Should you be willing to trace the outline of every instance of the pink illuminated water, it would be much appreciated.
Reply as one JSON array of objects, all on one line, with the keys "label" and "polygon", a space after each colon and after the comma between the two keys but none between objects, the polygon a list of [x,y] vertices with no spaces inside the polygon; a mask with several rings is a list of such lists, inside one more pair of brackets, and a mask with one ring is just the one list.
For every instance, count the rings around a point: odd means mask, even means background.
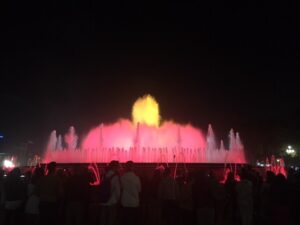
[{"label": "pink illuminated water", "polygon": [[[183,125],[172,122],[164,122],[160,127],[151,126],[144,124],[135,125],[129,120],[124,119],[112,124],[102,124],[90,130],[83,140],[80,147],[77,143],[78,137],[73,126],[69,129],[68,133],[64,136],[64,140],[53,131],[50,136],[45,155],[44,162],[55,161],[61,163],[79,163],[102,162],[108,162],[112,160],[118,160],[123,163],[128,160],[132,160],[136,162],[167,162],[206,163],[245,163],[244,149],[238,134],[231,130],[228,137],[229,148],[226,150],[222,140],[220,146],[217,145],[212,127],[210,124],[206,135],[199,129],[189,124]],[[65,149],[61,146],[63,141],[67,147]]]},{"label": "pink illuminated water", "polygon": [[271,171],[276,174],[276,175],[280,173],[287,177],[287,172],[285,166],[284,159],[282,158],[280,158],[276,160],[274,155],[271,156],[271,160],[270,162],[268,158],[266,158],[265,167],[266,171]]}]

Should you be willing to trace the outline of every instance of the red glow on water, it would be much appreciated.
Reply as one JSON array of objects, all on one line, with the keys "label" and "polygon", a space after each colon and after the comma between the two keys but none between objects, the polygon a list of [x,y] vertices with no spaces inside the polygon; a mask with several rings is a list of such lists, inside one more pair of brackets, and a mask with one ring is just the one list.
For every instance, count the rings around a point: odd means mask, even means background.
[{"label": "red glow on water", "polygon": [[[201,132],[201,131],[189,125],[182,126],[171,122],[166,122],[160,127],[155,127],[142,124],[139,127],[139,132],[137,129],[129,120],[121,120],[118,122],[110,125],[106,125],[102,127],[102,131],[100,131],[101,127],[98,127],[90,131],[87,136],[83,143],[83,149],[90,149],[102,147],[103,148],[118,148],[129,149],[134,147],[138,144],[140,148],[166,148],[171,149],[179,145],[178,141],[179,138],[181,147],[186,148],[205,148],[205,141]],[[180,138],[178,135],[178,129],[180,129]],[[101,132],[102,134],[102,139],[100,136]]]},{"label": "red glow on water", "polygon": [[206,137],[200,129],[195,127],[190,124],[180,124],[170,121],[162,121],[159,112],[159,108],[158,104],[153,97],[147,95],[139,98],[133,107],[133,122],[127,119],[123,119],[111,124],[102,124],[89,131],[83,140],[80,147],[78,144],[78,138],[74,127],[70,127],[68,132],[64,139],[67,148],[63,149],[61,134],[57,137],[56,131],[53,131],[50,136],[48,145],[44,159],[44,162],[54,161],[64,163],[73,163],[108,162],[112,160],[116,160],[123,162],[130,160],[137,162],[157,162],[210,163],[245,163],[244,149],[238,133],[234,133],[233,129],[230,130],[228,151],[225,148],[222,140],[220,146],[216,142],[212,127],[210,124]]},{"label": "red glow on water", "polygon": [[121,120],[115,123],[107,125],[101,125],[91,130],[86,136],[83,142],[80,150],[47,151],[45,159],[48,161],[55,160],[59,162],[107,162],[113,160],[118,160],[123,162],[129,160],[133,160],[137,162],[172,162],[175,160],[185,162],[205,162],[205,150],[206,144],[204,136],[200,130],[190,125],[181,125],[171,122],[165,122],[159,127],[149,126],[143,123],[138,127],[134,126],[132,122],[128,120]]}]

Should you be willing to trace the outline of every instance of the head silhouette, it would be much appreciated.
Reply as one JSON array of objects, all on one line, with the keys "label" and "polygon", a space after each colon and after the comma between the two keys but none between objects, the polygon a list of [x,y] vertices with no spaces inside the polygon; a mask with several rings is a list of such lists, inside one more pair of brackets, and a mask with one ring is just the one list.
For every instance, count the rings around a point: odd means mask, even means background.
[{"label": "head silhouette", "polygon": [[133,171],[134,166],[134,162],[132,161],[127,161],[124,166],[126,171],[129,171],[127,172],[132,171]]},{"label": "head silhouette", "polygon": [[108,166],[108,169],[116,172],[119,170],[120,166],[119,161],[114,160],[110,162]]},{"label": "head silhouette", "polygon": [[55,162],[50,162],[47,167],[48,171],[48,174],[54,174],[56,170],[56,167],[57,163]]}]

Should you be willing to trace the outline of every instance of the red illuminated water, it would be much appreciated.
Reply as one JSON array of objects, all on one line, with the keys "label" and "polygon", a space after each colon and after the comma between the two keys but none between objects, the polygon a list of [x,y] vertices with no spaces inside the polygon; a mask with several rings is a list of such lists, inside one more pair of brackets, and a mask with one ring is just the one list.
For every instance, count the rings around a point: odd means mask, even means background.
[{"label": "red illuminated water", "polygon": [[92,129],[85,137],[80,145],[78,145],[78,137],[75,131],[74,127],[70,127],[68,132],[64,136],[60,135],[57,136],[56,131],[51,132],[44,159],[45,162],[52,161],[63,163],[73,163],[108,162],[112,160],[117,160],[122,162],[130,160],[137,162],[167,162],[210,163],[245,163],[244,149],[238,133],[235,134],[231,129],[228,139],[228,151],[225,148],[222,140],[220,146],[217,145],[215,135],[210,124],[206,136],[200,129],[188,124],[183,125],[168,121],[161,122],[161,118],[159,114],[159,104],[150,94],[137,99],[132,108],[132,121],[126,119],[120,120],[112,124],[102,124]]},{"label": "red illuminated water", "polygon": [[121,120],[115,123],[104,125],[102,124],[92,129],[84,138],[81,146],[76,145],[78,137],[73,127],[70,128],[68,133],[64,136],[65,148],[61,146],[63,142],[61,136],[57,138],[55,130],[52,132],[50,138],[44,159],[45,162],[54,161],[61,163],[73,163],[108,162],[112,160],[118,160],[123,163],[128,160],[132,160],[136,162],[175,162],[198,163],[245,163],[244,149],[238,134],[234,134],[233,130],[230,131],[228,140],[229,146],[227,151],[222,142],[218,148],[216,143],[214,133],[210,125],[206,136],[200,129],[189,124],[185,125],[177,124],[173,122],[164,122],[160,127],[150,126],[143,124],[138,124],[136,127],[130,120]]}]

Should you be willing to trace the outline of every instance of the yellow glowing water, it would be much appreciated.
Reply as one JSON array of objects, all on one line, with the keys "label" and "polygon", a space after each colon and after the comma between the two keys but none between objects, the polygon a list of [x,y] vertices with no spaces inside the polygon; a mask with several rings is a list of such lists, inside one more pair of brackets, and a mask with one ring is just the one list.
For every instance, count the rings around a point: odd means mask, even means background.
[{"label": "yellow glowing water", "polygon": [[159,107],[159,105],[157,101],[150,95],[145,95],[145,96],[138,98],[134,104],[132,110],[132,116],[133,122],[136,126],[138,124],[136,123],[146,124],[150,126],[153,126],[158,127],[160,122]]}]

